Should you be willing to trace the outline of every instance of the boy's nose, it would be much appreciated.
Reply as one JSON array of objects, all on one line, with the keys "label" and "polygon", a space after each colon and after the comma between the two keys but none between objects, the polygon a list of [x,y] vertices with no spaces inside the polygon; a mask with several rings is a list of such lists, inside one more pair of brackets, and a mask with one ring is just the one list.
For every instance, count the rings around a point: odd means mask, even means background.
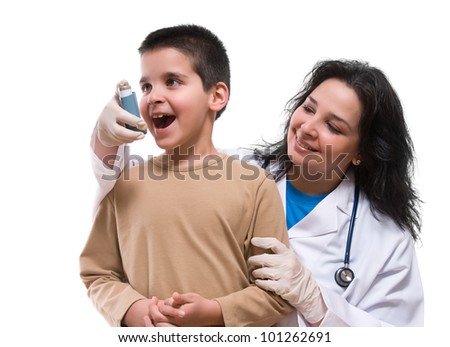
[{"label": "boy's nose", "polygon": [[147,96],[147,103],[150,104],[154,104],[163,102],[164,98],[163,99],[163,94],[160,88],[158,88],[154,86]]}]

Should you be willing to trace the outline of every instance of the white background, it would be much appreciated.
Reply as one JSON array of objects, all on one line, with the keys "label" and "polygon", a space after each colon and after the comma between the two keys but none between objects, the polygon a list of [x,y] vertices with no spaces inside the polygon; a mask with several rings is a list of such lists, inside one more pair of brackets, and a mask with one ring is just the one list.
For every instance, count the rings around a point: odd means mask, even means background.
[{"label": "white background", "polygon": [[[91,206],[96,186],[90,167],[88,143],[97,117],[113,93],[117,81],[126,77],[135,88],[140,76],[138,46],[149,32],[164,26],[193,23],[205,26],[217,34],[228,48],[232,73],[231,99],[227,110],[216,124],[214,138],[217,147],[226,148],[249,145],[262,139],[274,140],[280,132],[284,105],[297,90],[306,74],[317,60],[325,58],[352,58],[365,60],[385,71],[401,98],[415,145],[418,160],[416,183],[424,201],[422,241],[417,247],[426,299],[426,328],[412,331],[401,329],[388,335],[372,329],[337,331],[337,345],[346,341],[345,336],[350,336],[350,346],[355,341],[377,344],[391,341],[386,336],[396,336],[399,342],[444,341],[449,305],[447,294],[449,226],[445,219],[448,210],[447,159],[449,79],[450,56],[447,50],[450,28],[443,1],[287,1],[115,1],[90,1],[11,1],[0,4],[0,54],[1,146],[3,153],[1,164],[0,255],[1,259],[0,340],[16,336],[8,345],[24,345],[28,342],[58,342],[72,347],[88,340],[99,341],[107,336],[112,344],[111,331],[92,305],[78,275],[78,258],[91,226]],[[132,152],[145,156],[155,150],[151,136],[132,147]]]}]

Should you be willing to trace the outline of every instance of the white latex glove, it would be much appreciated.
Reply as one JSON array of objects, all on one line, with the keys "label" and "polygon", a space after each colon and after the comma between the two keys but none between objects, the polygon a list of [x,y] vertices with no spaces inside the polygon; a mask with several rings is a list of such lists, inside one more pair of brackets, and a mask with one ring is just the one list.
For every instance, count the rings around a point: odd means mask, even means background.
[{"label": "white latex glove", "polygon": [[144,138],[144,134],[141,132],[132,130],[125,128],[124,124],[136,127],[141,130],[146,130],[147,126],[144,120],[124,110],[120,105],[118,93],[117,89],[118,85],[117,84],[116,92],[114,96],[105,106],[98,119],[96,127],[97,136],[99,140],[104,146],[111,147],[117,146]]},{"label": "white latex glove", "polygon": [[320,289],[309,270],[304,267],[292,250],[276,239],[271,237],[254,237],[251,241],[254,246],[265,249],[270,249],[276,254],[264,254],[252,256],[248,260],[249,268],[257,267],[252,273],[256,279],[255,284],[264,290],[271,291],[280,296],[297,309],[310,324],[318,323],[324,318],[327,308],[323,300]]}]

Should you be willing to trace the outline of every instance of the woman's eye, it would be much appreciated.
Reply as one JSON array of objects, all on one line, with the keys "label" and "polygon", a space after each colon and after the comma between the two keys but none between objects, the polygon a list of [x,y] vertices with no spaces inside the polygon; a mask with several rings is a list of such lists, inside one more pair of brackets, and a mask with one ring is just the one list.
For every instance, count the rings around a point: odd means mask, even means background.
[{"label": "woman's eye", "polygon": [[342,133],[339,128],[338,128],[331,123],[327,123],[327,125],[330,131],[335,134],[340,134]]},{"label": "woman's eye", "polygon": [[312,108],[305,104],[304,104],[301,106],[306,113],[314,113],[314,110]]}]

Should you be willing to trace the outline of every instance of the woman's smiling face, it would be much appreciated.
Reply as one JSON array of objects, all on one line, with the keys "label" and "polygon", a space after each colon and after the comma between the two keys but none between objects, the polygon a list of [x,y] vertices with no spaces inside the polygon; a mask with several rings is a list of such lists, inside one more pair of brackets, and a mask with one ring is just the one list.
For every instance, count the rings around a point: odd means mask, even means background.
[{"label": "woman's smiling face", "polygon": [[351,163],[359,159],[359,124],[362,112],[362,105],[355,91],[340,80],[334,79],[328,79],[323,82],[306,98],[305,102],[296,109],[291,118],[288,136],[288,154],[294,164],[302,167],[302,177],[313,181],[332,180],[341,179]]}]

